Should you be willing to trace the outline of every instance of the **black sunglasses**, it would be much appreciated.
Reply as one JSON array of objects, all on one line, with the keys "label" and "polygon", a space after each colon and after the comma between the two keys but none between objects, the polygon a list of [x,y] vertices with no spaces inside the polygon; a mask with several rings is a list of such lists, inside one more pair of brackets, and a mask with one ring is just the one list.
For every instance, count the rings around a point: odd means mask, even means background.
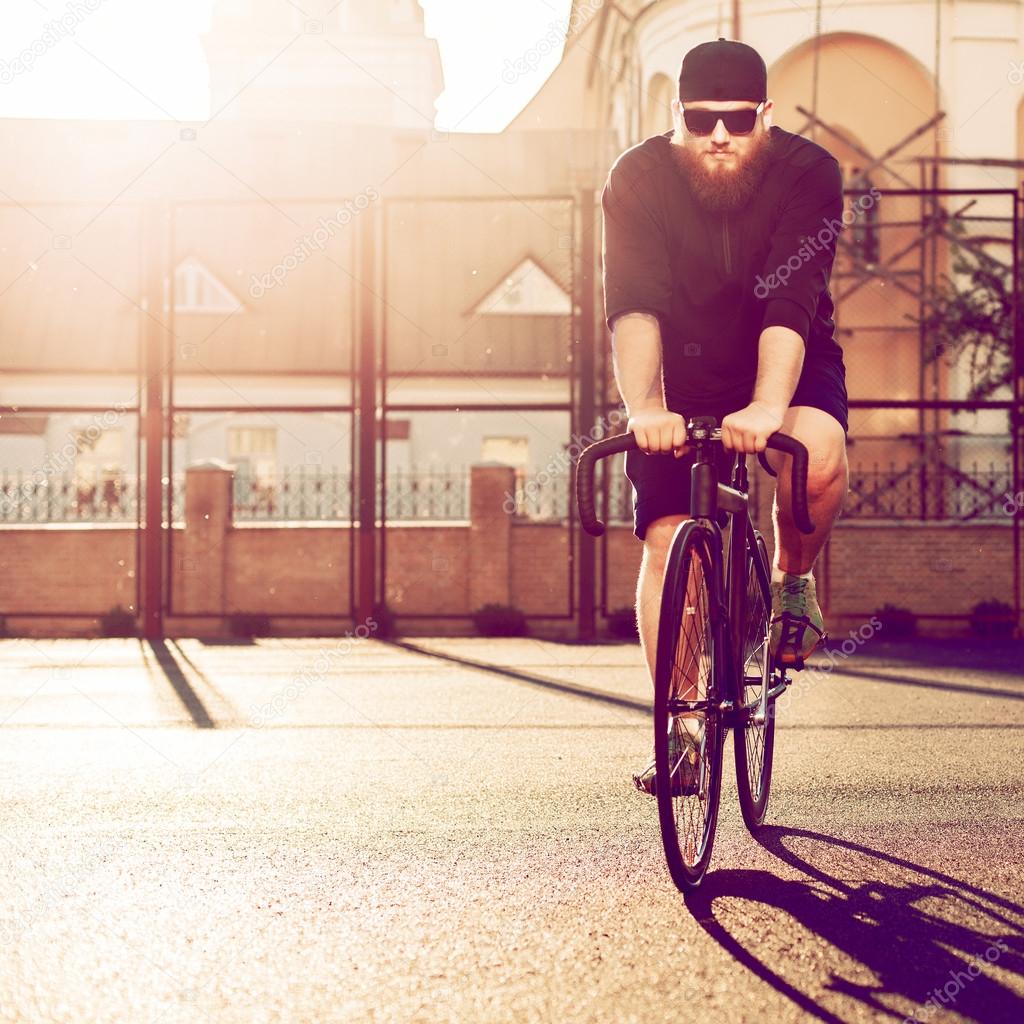
[{"label": "black sunglasses", "polygon": [[722,120],[726,130],[731,135],[749,135],[756,124],[757,118],[764,104],[763,100],[755,109],[745,108],[736,110],[716,111],[704,109],[683,108],[683,117],[687,130],[694,136],[708,136],[714,131],[718,121]]}]

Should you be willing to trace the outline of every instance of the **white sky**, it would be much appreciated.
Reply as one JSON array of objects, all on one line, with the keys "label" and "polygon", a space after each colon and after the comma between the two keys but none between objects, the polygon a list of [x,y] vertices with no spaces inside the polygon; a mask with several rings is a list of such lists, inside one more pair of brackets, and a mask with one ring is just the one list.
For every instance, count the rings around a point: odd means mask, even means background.
[{"label": "white sky", "polygon": [[[92,0],[97,9],[89,13],[65,0],[0,0],[0,117],[123,118],[200,120],[208,116],[206,59],[199,38],[207,27],[211,0]],[[438,127],[443,130],[490,132],[501,130],[548,78],[560,59],[571,0],[422,0],[428,34],[438,38],[447,88],[438,103]],[[34,43],[45,48],[29,70],[14,70],[20,52]],[[45,27],[62,16],[72,23],[71,32],[44,43]],[[513,65],[525,57],[527,67],[514,73]]]}]

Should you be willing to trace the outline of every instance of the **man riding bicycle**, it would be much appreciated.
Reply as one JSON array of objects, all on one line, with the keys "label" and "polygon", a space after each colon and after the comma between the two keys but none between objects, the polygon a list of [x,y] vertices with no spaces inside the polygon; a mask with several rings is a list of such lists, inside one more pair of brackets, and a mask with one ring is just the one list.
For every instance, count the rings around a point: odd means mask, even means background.
[{"label": "man riding bicycle", "polygon": [[[687,416],[713,415],[721,422],[723,448],[720,478],[727,479],[733,452],[762,453],[779,476],[773,509],[775,544],[772,574],[771,648],[778,664],[799,667],[825,634],[811,569],[841,507],[847,488],[847,401],[842,350],[836,341],[829,281],[843,209],[842,175],[837,160],[823,147],[773,125],[765,62],[751,46],[721,38],[690,49],[681,62],[678,97],[671,105],[674,129],[648,138],[618,156],[602,191],[604,315],[611,333],[616,381],[640,450],[627,452],[625,473],[633,487],[634,533],[644,544],[635,602],[642,646],[653,680],[660,600],[666,557],[676,526],[687,517],[692,454],[685,449]],[[808,499],[814,534],[800,534],[792,520],[788,473],[780,472],[785,457],[764,447],[775,430],[797,437],[809,450]],[[654,792],[653,764],[633,781],[644,792]],[[653,452],[672,452],[675,457],[651,458]]]}]

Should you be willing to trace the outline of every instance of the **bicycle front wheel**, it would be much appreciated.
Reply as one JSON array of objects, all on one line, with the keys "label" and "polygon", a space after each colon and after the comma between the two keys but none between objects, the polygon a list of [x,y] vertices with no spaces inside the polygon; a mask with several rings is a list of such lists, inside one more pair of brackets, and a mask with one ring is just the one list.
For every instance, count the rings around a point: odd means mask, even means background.
[{"label": "bicycle front wheel", "polygon": [[655,784],[662,838],[670,874],[680,891],[695,889],[701,883],[711,858],[720,798],[725,727],[719,707],[718,634],[715,610],[719,608],[719,576],[713,552],[721,550],[710,527],[692,520],[683,522],[675,533],[666,563],[657,646],[654,715],[655,739]]},{"label": "bicycle front wheel", "polygon": [[769,566],[764,538],[755,531],[756,549],[747,548],[747,582],[743,612],[743,644],[736,699],[737,711],[736,727],[733,732],[738,794],[743,820],[752,832],[764,823],[770,793],[775,733],[775,700],[767,698],[772,685],[773,668],[769,647],[771,604]]}]

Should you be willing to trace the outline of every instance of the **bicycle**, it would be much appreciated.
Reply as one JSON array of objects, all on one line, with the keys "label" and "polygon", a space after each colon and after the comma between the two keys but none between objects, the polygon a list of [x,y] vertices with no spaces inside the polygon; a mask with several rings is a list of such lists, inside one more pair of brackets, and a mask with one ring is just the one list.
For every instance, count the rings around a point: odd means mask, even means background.
[{"label": "bicycle", "polygon": [[[714,417],[696,417],[687,422],[687,445],[697,449],[691,473],[691,512],[675,531],[666,562],[657,640],[654,702],[655,786],[662,840],[671,877],[681,892],[698,888],[711,860],[720,801],[725,734],[732,728],[740,807],[745,825],[754,833],[765,821],[773,767],[776,701],[791,683],[787,666],[775,666],[770,655],[770,571],[764,539],[750,521],[746,455],[736,453],[729,486],[720,482],[713,455],[722,435]],[[594,477],[597,460],[638,448],[633,432],[598,441],[580,452],[575,483],[579,513],[584,530],[597,538],[605,531],[594,509]],[[790,455],[794,522],[802,533],[814,532],[807,510],[807,449],[793,437],[776,432],[768,438],[768,447]],[[761,463],[772,472],[761,452]]]}]

